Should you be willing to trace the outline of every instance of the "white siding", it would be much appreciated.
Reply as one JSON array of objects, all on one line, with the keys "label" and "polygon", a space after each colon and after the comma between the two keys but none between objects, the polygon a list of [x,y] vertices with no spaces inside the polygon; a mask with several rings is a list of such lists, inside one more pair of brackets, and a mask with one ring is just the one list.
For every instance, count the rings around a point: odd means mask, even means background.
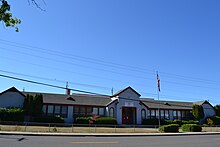
[{"label": "white siding", "polygon": [[2,93],[4,94],[0,95],[0,108],[16,107],[20,107],[21,108],[23,107],[24,97],[24,96],[17,92],[5,92],[7,93]]},{"label": "white siding", "polygon": [[135,107],[136,109],[136,120],[135,120],[137,124],[141,124],[142,123],[141,114],[141,109],[145,107],[141,105],[139,101],[139,95],[132,90],[130,89],[128,89],[118,95],[118,100],[119,98],[118,102],[115,103],[108,107],[110,108],[111,106],[114,107],[115,107],[115,113],[114,111],[118,124],[122,124],[122,107],[126,106],[131,107]]}]

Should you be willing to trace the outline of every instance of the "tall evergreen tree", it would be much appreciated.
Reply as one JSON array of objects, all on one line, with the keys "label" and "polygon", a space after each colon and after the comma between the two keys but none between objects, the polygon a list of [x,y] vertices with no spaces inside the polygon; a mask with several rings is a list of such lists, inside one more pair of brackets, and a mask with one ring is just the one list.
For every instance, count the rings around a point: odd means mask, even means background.
[{"label": "tall evergreen tree", "polygon": [[198,120],[202,119],[204,117],[204,113],[203,108],[201,105],[194,104],[193,106],[192,113],[194,117]]}]

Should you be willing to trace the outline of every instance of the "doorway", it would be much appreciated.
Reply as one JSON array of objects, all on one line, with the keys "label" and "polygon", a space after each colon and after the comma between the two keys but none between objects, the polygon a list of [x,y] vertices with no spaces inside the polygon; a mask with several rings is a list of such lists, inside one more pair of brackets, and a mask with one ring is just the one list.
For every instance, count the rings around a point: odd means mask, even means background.
[{"label": "doorway", "polygon": [[136,107],[122,107],[122,124],[136,124]]}]

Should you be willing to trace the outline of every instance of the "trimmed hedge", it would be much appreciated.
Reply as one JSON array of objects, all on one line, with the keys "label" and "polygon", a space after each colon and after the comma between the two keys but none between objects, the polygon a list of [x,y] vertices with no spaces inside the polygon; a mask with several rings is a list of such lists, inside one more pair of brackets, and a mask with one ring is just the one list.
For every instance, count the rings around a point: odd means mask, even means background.
[{"label": "trimmed hedge", "polygon": [[[161,125],[177,124],[180,126],[184,124],[198,124],[199,122],[198,121],[190,120],[188,121],[184,120],[180,121],[182,120],[161,120],[160,123],[161,121]],[[158,125],[158,119],[145,119],[143,120],[142,121],[142,125]]]},{"label": "trimmed hedge", "polygon": [[24,120],[24,110],[20,108],[0,108],[0,120],[3,121],[12,121],[23,122]]},{"label": "trimmed hedge", "polygon": [[142,125],[158,125],[159,121],[158,123],[158,119],[143,119],[142,121]]},{"label": "trimmed hedge", "polygon": [[60,117],[52,116],[44,116],[42,117],[34,117],[32,121],[33,122],[50,123],[64,123],[64,119]]},{"label": "trimmed hedge", "polygon": [[100,117],[96,119],[94,123],[97,124],[103,124],[112,125],[116,125],[117,124],[117,120],[115,118],[109,117]]},{"label": "trimmed hedge", "polygon": [[206,119],[206,123],[209,125],[220,125],[220,117],[218,116],[212,116],[214,117],[210,117]]},{"label": "trimmed hedge", "polygon": [[196,124],[186,124],[182,125],[181,129],[182,127],[182,131],[187,132],[201,132],[202,131],[202,127]]},{"label": "trimmed hedge", "polygon": [[177,124],[172,124],[168,125],[165,125],[160,127],[159,130],[161,132],[165,133],[169,132],[176,133],[174,132],[179,132],[179,125]]},{"label": "trimmed hedge", "polygon": [[78,124],[89,124],[89,120],[91,120],[91,117],[80,117],[76,118],[76,119],[75,123]]}]

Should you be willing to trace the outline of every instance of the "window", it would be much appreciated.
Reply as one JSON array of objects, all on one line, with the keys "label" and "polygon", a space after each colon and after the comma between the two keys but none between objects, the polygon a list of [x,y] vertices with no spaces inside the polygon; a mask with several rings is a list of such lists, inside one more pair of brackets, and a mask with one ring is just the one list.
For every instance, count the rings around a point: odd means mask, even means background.
[{"label": "window", "polygon": [[151,117],[151,110],[148,110],[147,113],[147,119],[150,119]]},{"label": "window", "polygon": [[86,115],[88,116],[92,116],[92,107],[85,107],[87,108],[86,111]]},{"label": "window", "polygon": [[67,112],[68,108],[67,106],[61,106],[61,115],[63,118],[67,118],[68,110]]},{"label": "window", "polygon": [[86,108],[84,107],[79,107],[79,115],[81,116],[85,116],[86,112]]},{"label": "window", "polygon": [[114,108],[112,106],[109,111],[109,116],[113,118],[114,118]]},{"label": "window", "polygon": [[93,112],[92,110],[93,115],[98,115],[98,108],[97,107],[93,107]]},{"label": "window", "polygon": [[73,118],[75,118],[79,116],[79,107],[78,106],[74,106],[73,109]]},{"label": "window", "polygon": [[104,108],[99,108],[99,116],[104,116]]},{"label": "window", "polygon": [[176,119],[178,119],[177,112],[175,109],[173,112],[173,117],[174,121]]},{"label": "window", "polygon": [[156,114],[155,111],[156,110],[151,110],[151,119],[157,118],[156,117],[156,115],[154,114]]},{"label": "window", "polygon": [[160,111],[156,110],[156,118],[159,119],[159,112]]},{"label": "window", "polygon": [[46,114],[47,112],[47,105],[43,105],[42,112],[43,110],[43,114]]},{"label": "window", "polygon": [[177,111],[178,120],[179,119],[181,119],[181,111]]},{"label": "window", "polygon": [[56,104],[54,114],[56,115],[60,115],[60,106],[57,106]]},{"label": "window", "polygon": [[48,115],[53,115],[54,107],[53,105],[48,105]]},{"label": "window", "polygon": [[169,110],[165,110],[165,119],[169,120],[170,118],[169,114]]},{"label": "window", "polygon": [[141,116],[142,120],[145,119],[146,119],[146,111],[147,110],[143,109],[141,111]]},{"label": "window", "polygon": [[166,118],[164,116],[164,110],[160,110],[160,118],[162,119]]}]

